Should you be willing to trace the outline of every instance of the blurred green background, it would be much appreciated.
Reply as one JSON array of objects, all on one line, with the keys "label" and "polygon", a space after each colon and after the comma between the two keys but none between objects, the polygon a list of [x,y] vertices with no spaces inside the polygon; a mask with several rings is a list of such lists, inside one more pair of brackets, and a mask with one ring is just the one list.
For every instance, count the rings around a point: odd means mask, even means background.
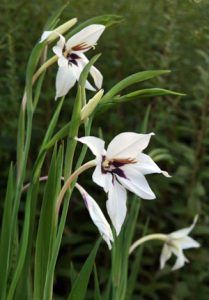
[{"label": "blurred green background", "polygon": [[[139,269],[134,299],[196,299],[201,300],[208,299],[209,291],[209,257],[208,253],[209,215],[209,189],[208,185],[209,175],[209,154],[207,150],[209,145],[208,127],[209,121],[208,113],[209,109],[209,1],[203,0],[99,0],[72,0],[63,14],[62,22],[76,16],[80,22],[94,16],[107,13],[118,14],[124,17],[124,22],[107,29],[95,50],[87,54],[90,58],[94,53],[103,52],[97,64],[104,76],[104,88],[106,92],[113,84],[132,73],[143,70],[158,69],[171,69],[171,74],[140,84],[140,87],[160,87],[174,90],[187,94],[183,97],[168,96],[143,99],[118,106],[113,110],[98,116],[95,121],[93,132],[96,136],[102,131],[107,142],[121,131],[139,131],[148,105],[151,109],[148,131],[153,131],[156,135],[152,140],[148,150],[163,148],[167,150],[164,161],[158,162],[162,169],[167,169],[173,177],[168,180],[159,176],[151,175],[148,179],[157,196],[156,202],[142,201],[137,230],[136,238],[142,234],[145,222],[149,221],[148,232],[168,232],[190,225],[195,214],[200,213],[199,221],[194,233],[195,238],[201,242],[203,248],[196,250],[189,250],[187,255],[191,262],[180,271],[169,273],[169,269],[159,272],[159,256],[162,246],[157,243],[147,244],[140,266],[133,266]],[[60,0],[44,1],[2,0],[0,4],[1,17],[0,22],[0,155],[1,196],[4,191],[10,161],[15,159],[16,131],[19,107],[24,88],[26,63],[33,45],[41,35],[44,24],[52,12],[65,2]],[[96,230],[92,224],[79,197],[76,193],[72,200],[61,253],[57,267],[56,286],[57,299],[65,299],[69,288],[69,279],[85,258],[97,236]],[[54,100],[54,80],[57,67],[53,67],[46,76],[44,88],[34,121],[34,127],[29,167],[33,161],[45,129],[57,104]],[[99,265],[98,269],[101,287],[106,282],[109,266],[109,255],[105,244],[98,259]],[[89,172],[89,179],[81,178],[85,186],[95,197],[102,207],[105,199],[90,179],[91,173]],[[74,90],[66,98],[60,126],[69,119]],[[42,174],[47,171],[49,159]],[[88,300],[92,297],[90,285]]]}]

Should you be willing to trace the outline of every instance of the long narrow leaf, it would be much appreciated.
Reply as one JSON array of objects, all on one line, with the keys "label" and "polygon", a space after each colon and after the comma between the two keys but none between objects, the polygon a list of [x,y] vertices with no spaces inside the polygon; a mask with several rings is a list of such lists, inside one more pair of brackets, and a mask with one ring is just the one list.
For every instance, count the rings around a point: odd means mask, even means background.
[{"label": "long narrow leaf", "polygon": [[89,256],[83,266],[73,286],[70,294],[68,298],[68,300],[84,300],[90,276],[90,275],[92,271],[96,256],[101,240],[100,238],[96,243]]},{"label": "long narrow leaf", "polygon": [[115,96],[116,95],[121,91],[129,86],[155,77],[166,74],[170,73],[170,71],[168,70],[152,70],[148,71],[144,71],[133,74],[122,80],[114,86],[106,93],[101,102],[102,103],[104,103]]},{"label": "long narrow leaf", "polygon": [[36,245],[35,262],[35,272],[34,295],[34,299],[43,299],[46,276],[48,266],[51,256],[52,247],[54,242],[56,230],[56,209],[55,211],[56,203],[56,197],[60,186],[60,182],[62,170],[62,151],[59,151],[59,154],[57,155],[55,146],[55,148],[52,159],[47,182],[44,195],[39,222]]},{"label": "long narrow leaf", "polygon": [[0,273],[0,300],[4,300],[6,295],[7,282],[9,267],[10,239],[11,231],[11,216],[14,197],[14,181],[13,166],[11,165],[8,178],[6,197],[5,198],[3,216],[1,229],[0,250],[0,270],[2,270]]}]

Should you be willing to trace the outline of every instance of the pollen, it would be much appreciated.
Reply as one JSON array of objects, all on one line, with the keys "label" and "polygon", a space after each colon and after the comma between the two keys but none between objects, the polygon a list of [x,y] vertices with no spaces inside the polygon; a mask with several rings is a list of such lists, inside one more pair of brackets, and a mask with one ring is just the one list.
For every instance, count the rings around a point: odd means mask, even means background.
[{"label": "pollen", "polygon": [[110,166],[111,162],[107,159],[105,159],[102,163],[102,165],[104,169],[108,169]]}]

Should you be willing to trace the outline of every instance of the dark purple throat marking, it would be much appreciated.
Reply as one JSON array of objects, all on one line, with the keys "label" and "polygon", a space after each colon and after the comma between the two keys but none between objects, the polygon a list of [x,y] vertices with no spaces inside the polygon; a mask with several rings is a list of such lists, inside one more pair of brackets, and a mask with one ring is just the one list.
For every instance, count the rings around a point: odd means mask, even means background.
[{"label": "dark purple throat marking", "polygon": [[74,65],[78,66],[78,64],[77,60],[81,58],[76,54],[74,53],[70,53],[66,55],[68,56],[66,57],[68,61],[68,63],[74,64]]},{"label": "dark purple throat marking", "polygon": [[132,164],[136,163],[136,160],[128,158],[126,159],[113,159],[109,160],[104,156],[103,155],[102,160],[101,170],[103,174],[110,173],[113,175],[117,175],[119,176],[127,179],[127,178],[124,172],[121,168],[123,166],[127,164]]}]

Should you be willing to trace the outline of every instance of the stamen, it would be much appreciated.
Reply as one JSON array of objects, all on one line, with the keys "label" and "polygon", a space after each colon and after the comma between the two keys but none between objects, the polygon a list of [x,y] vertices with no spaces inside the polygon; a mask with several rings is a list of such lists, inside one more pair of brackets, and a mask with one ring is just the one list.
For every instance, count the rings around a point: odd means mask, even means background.
[{"label": "stamen", "polygon": [[73,51],[82,51],[88,49],[90,49],[92,47],[88,45],[84,42],[80,44],[73,47],[72,48]]}]

